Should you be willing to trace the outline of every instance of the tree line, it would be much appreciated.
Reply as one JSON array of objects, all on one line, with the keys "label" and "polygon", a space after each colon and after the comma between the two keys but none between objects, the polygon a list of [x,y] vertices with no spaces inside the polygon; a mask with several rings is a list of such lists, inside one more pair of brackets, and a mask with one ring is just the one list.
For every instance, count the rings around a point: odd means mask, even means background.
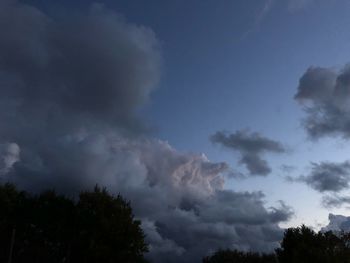
[{"label": "tree line", "polygon": [[[21,191],[11,184],[0,185],[0,262],[9,263],[73,263],[77,262],[86,263],[146,263],[145,254],[149,248],[142,230],[140,221],[135,219],[129,202],[119,195],[115,196],[109,194],[106,190],[96,186],[93,191],[85,191],[80,193],[78,197],[74,199],[58,194],[53,191],[46,191],[36,195]],[[272,253],[266,254],[233,250],[220,250],[213,254],[203,258],[202,263],[308,263],[312,262],[323,263],[350,263],[350,233],[317,232],[303,225],[299,227],[287,229],[281,242],[281,246]]]},{"label": "tree line", "polygon": [[318,233],[302,224],[302,227],[290,228],[285,231],[281,246],[272,253],[268,254],[263,254],[248,252],[242,252],[235,250],[219,250],[214,254],[203,259],[203,263],[310,263],[314,262],[321,263],[350,263],[350,234],[343,232],[339,233],[327,232],[318,232]]}]

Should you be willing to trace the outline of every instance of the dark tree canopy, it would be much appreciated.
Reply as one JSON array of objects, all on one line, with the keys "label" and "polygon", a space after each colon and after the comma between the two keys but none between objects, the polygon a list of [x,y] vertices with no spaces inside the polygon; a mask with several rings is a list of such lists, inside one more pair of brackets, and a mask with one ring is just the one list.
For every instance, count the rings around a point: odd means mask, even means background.
[{"label": "dark tree canopy", "polygon": [[281,248],[276,250],[276,253],[280,262],[287,263],[306,263],[310,262],[327,263],[350,263],[350,234],[346,233],[341,233],[335,234],[331,232],[319,232],[317,233],[311,229],[303,225],[303,226],[295,228],[290,228],[285,231],[284,237],[281,243]]},{"label": "dark tree canopy", "polygon": [[49,191],[36,195],[31,195],[25,192],[20,192],[12,185],[0,186],[0,262],[7,262],[9,257],[12,239],[13,243],[12,263],[80,262],[85,263],[144,262],[143,254],[149,249],[144,240],[144,235],[140,227],[140,221],[135,220],[129,203],[120,196],[114,197],[105,190],[97,187],[92,192],[82,192],[77,201],[58,195],[53,191]]}]

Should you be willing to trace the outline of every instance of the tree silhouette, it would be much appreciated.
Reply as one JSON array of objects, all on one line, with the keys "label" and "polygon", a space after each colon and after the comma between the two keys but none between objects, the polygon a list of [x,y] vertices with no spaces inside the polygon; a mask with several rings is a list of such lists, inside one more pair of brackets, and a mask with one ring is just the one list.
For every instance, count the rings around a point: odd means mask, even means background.
[{"label": "tree silhouette", "polygon": [[[148,248],[144,240],[144,235],[140,227],[140,221],[135,220],[129,203],[120,196],[112,196],[104,189],[97,187],[91,192],[82,192],[76,202],[61,195],[57,195],[54,191],[49,191],[36,195],[31,195],[25,192],[18,191],[13,185],[8,184],[0,187],[0,262],[7,262],[11,257],[13,263],[81,262],[85,263],[114,262],[145,262],[143,255]],[[13,251],[10,256],[11,246]],[[14,242],[12,246],[11,238]]]},{"label": "tree silhouette", "polygon": [[277,262],[276,259],[275,255],[271,254],[263,254],[248,252],[243,252],[235,250],[218,250],[214,255],[207,257],[203,259],[203,263],[273,263]]},{"label": "tree silhouette", "polygon": [[309,262],[330,263],[350,263],[350,242],[349,234],[343,233],[335,234],[331,232],[316,232],[303,225],[300,227],[294,228],[290,228],[285,231],[284,237],[281,243],[281,248],[277,249],[276,253],[280,262],[287,263],[305,263]]},{"label": "tree silhouette", "polygon": [[101,190],[97,186],[93,192],[85,192],[81,193],[77,207],[77,227],[79,230],[75,239],[79,248],[78,251],[83,253],[73,253],[77,263],[84,257],[84,262],[136,262],[142,260],[143,253],[147,251],[147,246],[144,241],[144,235],[140,227],[141,222],[134,219],[130,205],[119,195],[116,197],[109,195],[105,189]]}]

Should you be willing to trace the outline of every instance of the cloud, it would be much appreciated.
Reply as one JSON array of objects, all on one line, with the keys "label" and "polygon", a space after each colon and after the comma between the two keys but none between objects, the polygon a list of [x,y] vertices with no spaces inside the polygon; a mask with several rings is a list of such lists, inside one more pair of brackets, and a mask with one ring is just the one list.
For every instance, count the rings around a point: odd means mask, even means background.
[{"label": "cloud", "polygon": [[338,193],[348,189],[350,182],[350,162],[348,161],[339,163],[329,162],[311,163],[312,167],[308,175],[304,176],[305,175],[298,176],[298,177],[286,176],[287,181],[292,182],[301,182],[306,184],[315,190],[321,193],[328,193],[322,197],[322,202],[321,202],[324,207],[329,209],[341,206],[345,204],[350,203],[350,197],[338,195]]},{"label": "cloud", "polygon": [[[269,210],[264,209],[261,193],[239,193],[227,190],[218,190],[215,195],[205,199],[202,202],[196,203],[185,210],[176,209],[163,215],[167,223],[159,221],[156,225],[162,235],[167,238],[173,238],[177,244],[183,244],[179,247],[189,247],[183,255],[182,261],[187,262],[194,262],[198,255],[206,255],[216,247],[224,248],[265,251],[271,251],[274,247],[278,246],[278,241],[282,236],[281,229],[276,225],[282,220],[288,220],[291,214],[289,208],[281,207]],[[173,261],[178,262],[178,258]]]},{"label": "cloud", "polygon": [[350,197],[346,196],[340,196],[336,194],[332,196],[324,196],[322,199],[322,203],[324,207],[329,209],[334,208],[338,208],[345,204],[350,204]]},{"label": "cloud", "polygon": [[239,39],[239,40],[243,40],[244,39],[250,34],[254,31],[259,28],[260,24],[262,23],[265,18],[269,13],[272,8],[274,1],[272,0],[266,0],[258,11],[254,18],[253,24],[245,31]]},{"label": "cloud", "polygon": [[350,162],[346,161],[341,163],[324,162],[318,163],[312,163],[312,168],[310,174],[306,176],[301,176],[294,180],[304,182],[311,187],[316,190],[320,192],[338,192],[346,189],[349,187],[350,177]]},{"label": "cloud", "polygon": [[241,154],[240,163],[244,164],[252,176],[253,175],[260,175],[264,176],[271,173],[271,169],[269,165],[266,160],[262,159],[262,155],[266,153],[282,153],[287,152],[285,148],[280,142],[272,140],[268,138],[263,136],[256,132],[250,132],[246,130],[239,130],[234,133],[230,134],[220,131],[219,131],[210,137],[210,140],[214,143],[219,144],[231,150],[237,151]]},{"label": "cloud", "polygon": [[300,79],[297,93],[294,98],[304,106],[303,108],[306,114],[306,117],[303,122],[305,128],[310,138],[315,139],[326,136],[337,136],[339,135],[345,138],[348,138],[350,134],[350,109],[349,105],[350,99],[350,68],[347,64],[342,70],[338,71],[330,68],[312,67],[309,68]]},{"label": "cloud", "polygon": [[331,231],[337,231],[335,232],[342,231],[349,232],[350,230],[350,217],[348,217],[341,215],[335,215],[331,213],[330,213],[328,217],[329,219],[329,224],[321,229],[322,232]]},{"label": "cloud", "polygon": [[[283,233],[278,224],[290,219],[291,209],[281,203],[273,208],[265,208],[263,194],[259,192],[237,192],[225,189],[224,173],[228,171],[228,164],[221,162],[213,163],[203,154],[192,154],[179,152],[166,142],[158,140],[143,132],[146,124],[136,114],[148,100],[158,81],[161,59],[158,41],[153,31],[147,27],[131,24],[114,12],[100,5],[93,5],[88,12],[52,18],[34,7],[17,2],[0,0],[0,123],[5,124],[0,127],[0,158],[1,180],[16,183],[20,188],[35,191],[51,188],[72,195],[83,189],[90,189],[97,183],[113,193],[120,193],[131,202],[135,215],[142,220],[144,230],[151,248],[148,257],[157,262],[199,262],[202,256],[219,248],[242,248],[263,251],[270,250],[276,247]],[[262,146],[249,146],[252,142],[241,142],[243,149],[250,149],[260,154],[267,151],[282,151],[273,142],[254,135]]]},{"label": "cloud", "polygon": [[0,144],[0,175],[3,175],[9,172],[13,165],[20,160],[19,155],[20,157],[20,150],[19,146],[15,143],[3,143],[5,144]]},{"label": "cloud", "polygon": [[[38,124],[40,129],[54,124],[52,120],[61,125],[50,129],[59,131],[98,122],[116,124],[120,128],[136,126],[135,113],[139,107],[147,101],[159,78],[160,55],[158,42],[152,30],[148,28],[127,23],[118,15],[100,5],[94,4],[90,9],[88,13],[65,17],[61,19],[49,17],[34,7],[20,4],[15,1],[0,1],[0,30],[2,37],[0,44],[1,60],[0,58],[1,94],[3,109],[7,111],[10,119],[12,114],[17,114],[21,120],[19,130],[28,123],[27,118],[32,114],[36,114],[38,118],[29,121],[41,120]],[[8,127],[2,127],[2,133],[13,131],[4,131]],[[45,123],[40,122],[46,119]]]}]

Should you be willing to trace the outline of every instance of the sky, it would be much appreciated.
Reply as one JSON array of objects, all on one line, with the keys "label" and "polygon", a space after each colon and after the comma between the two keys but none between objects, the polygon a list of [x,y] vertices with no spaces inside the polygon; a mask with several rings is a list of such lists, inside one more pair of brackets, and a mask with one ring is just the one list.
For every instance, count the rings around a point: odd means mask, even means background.
[{"label": "sky", "polygon": [[120,193],[130,200],[136,216],[141,219],[151,248],[148,257],[157,263],[171,258],[176,262],[200,262],[201,257],[220,248],[235,248],[267,252],[277,246],[285,227],[297,226],[303,223],[318,230],[324,227],[347,225],[350,201],[350,162],[349,157],[350,111],[349,22],[350,3],[345,0],[294,0],[210,1],[119,0],[89,1],[0,0],[0,146],[0,179],[34,192],[49,188],[71,195],[99,183],[113,193]]}]

